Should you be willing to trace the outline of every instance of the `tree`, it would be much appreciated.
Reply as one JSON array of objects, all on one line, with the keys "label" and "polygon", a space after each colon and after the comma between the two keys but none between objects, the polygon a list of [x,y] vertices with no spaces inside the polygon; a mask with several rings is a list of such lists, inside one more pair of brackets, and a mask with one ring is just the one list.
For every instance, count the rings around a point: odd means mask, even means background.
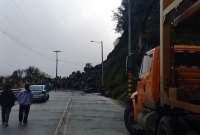
[{"label": "tree", "polygon": [[[135,33],[132,36],[133,44],[138,44],[138,41],[141,34],[148,38],[147,40],[151,43],[148,44],[155,44],[155,41],[158,45],[159,39],[159,1],[155,0],[147,0],[149,1],[143,0],[130,0],[131,7],[131,15],[132,21],[131,19],[132,25],[132,30],[131,28],[132,33]],[[122,37],[124,35],[126,35],[127,38],[128,32],[128,0],[122,0],[121,6],[118,8],[117,12],[114,12],[113,19],[117,22],[116,29],[115,27],[116,32],[122,33]]]},{"label": "tree", "polygon": [[19,70],[16,70],[12,73],[11,78],[16,78],[14,79],[19,80],[23,78],[23,70],[17,69]]},{"label": "tree", "polygon": [[84,68],[85,73],[89,72],[93,67],[91,64],[92,63],[86,63],[85,67]]},{"label": "tree", "polygon": [[115,30],[115,31],[119,33],[122,33],[127,30],[128,24],[128,0],[122,0],[121,6],[117,9],[117,11],[113,13],[113,20],[117,22],[117,24]]}]

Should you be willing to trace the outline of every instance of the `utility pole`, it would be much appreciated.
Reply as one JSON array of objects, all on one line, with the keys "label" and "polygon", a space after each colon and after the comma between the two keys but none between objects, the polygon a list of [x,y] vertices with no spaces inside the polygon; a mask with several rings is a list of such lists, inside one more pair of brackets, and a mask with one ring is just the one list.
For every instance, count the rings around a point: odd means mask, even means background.
[{"label": "utility pole", "polygon": [[58,76],[58,53],[63,52],[59,50],[55,50],[57,51],[52,51],[56,53],[56,79]]},{"label": "utility pole", "polygon": [[54,50],[56,51],[52,51],[56,53],[56,86],[57,88],[57,84],[58,74],[58,61],[59,61],[58,57],[58,53],[63,52],[59,50]]},{"label": "utility pole", "polygon": [[132,8],[131,4],[131,0],[128,0],[128,54],[126,60],[127,73],[128,77],[128,93],[127,91],[128,95],[129,100],[130,99],[132,94],[133,84],[133,64],[134,60],[131,58],[133,58],[132,54],[132,50],[131,46],[132,42],[131,43],[132,39],[132,28],[131,24],[132,26],[131,13]]},{"label": "utility pole", "polygon": [[132,43],[131,40],[132,35],[131,30],[132,28],[131,23],[132,25],[131,16],[131,0],[128,0],[128,56],[131,56],[132,53],[131,44]]}]

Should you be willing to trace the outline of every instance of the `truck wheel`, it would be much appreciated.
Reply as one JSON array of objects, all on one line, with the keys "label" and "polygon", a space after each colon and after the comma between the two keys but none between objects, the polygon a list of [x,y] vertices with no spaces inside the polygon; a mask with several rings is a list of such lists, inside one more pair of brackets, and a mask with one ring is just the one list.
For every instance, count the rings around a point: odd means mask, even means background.
[{"label": "truck wheel", "polygon": [[133,109],[132,105],[127,105],[126,109],[125,107],[124,115],[124,119],[125,125],[127,129],[131,134],[132,135],[142,135],[143,134],[141,130],[137,129],[137,123],[132,120],[132,113]]},{"label": "truck wheel", "polygon": [[157,135],[179,135],[177,134],[176,133],[175,127],[176,129],[175,121],[173,120],[174,119],[166,116],[165,116],[163,117],[162,117],[159,123],[157,130]]}]

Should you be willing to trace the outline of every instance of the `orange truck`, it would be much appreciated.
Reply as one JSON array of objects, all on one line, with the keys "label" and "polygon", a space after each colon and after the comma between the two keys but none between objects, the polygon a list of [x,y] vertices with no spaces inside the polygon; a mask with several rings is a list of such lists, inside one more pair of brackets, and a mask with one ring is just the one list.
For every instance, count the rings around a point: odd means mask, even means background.
[{"label": "orange truck", "polygon": [[[176,85],[175,83],[176,89],[172,89],[177,92],[172,96],[176,96],[177,101],[172,108],[166,104],[166,106],[161,106],[160,102],[160,49],[161,48],[157,47],[145,53],[141,67],[137,84],[136,92],[131,95],[132,102],[131,106],[126,108],[124,116],[126,125],[128,129],[133,135],[138,134],[144,134],[144,132],[148,132],[148,135],[157,133],[157,135],[184,135],[184,133],[188,133],[188,135],[194,133],[198,134],[200,129],[199,117],[200,109],[199,111],[200,99],[200,46],[183,45],[179,45],[174,47],[174,63],[176,78],[175,77]],[[195,118],[195,122],[188,124],[189,122],[194,121],[190,119]]]},{"label": "orange truck", "polygon": [[[129,75],[128,95],[130,99],[130,102],[127,106],[124,113],[124,119],[126,127],[132,135],[200,135],[200,46],[198,45],[184,44],[180,42],[187,38],[187,41],[200,40],[199,20],[200,12],[200,0],[160,0],[160,46],[153,49],[145,53],[139,73],[139,77],[136,82],[136,86],[134,90],[131,89],[130,79],[133,75]],[[130,96],[131,90],[135,92]],[[179,44],[176,43],[177,39],[178,38]]]}]

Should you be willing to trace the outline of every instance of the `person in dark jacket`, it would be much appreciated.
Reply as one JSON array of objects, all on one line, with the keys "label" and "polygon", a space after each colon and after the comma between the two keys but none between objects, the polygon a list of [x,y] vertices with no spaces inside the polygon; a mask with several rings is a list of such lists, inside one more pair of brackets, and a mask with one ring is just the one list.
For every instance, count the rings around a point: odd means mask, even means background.
[{"label": "person in dark jacket", "polygon": [[30,88],[29,89],[30,85],[29,84],[25,84],[25,90],[20,92],[17,96],[17,99],[19,103],[19,125],[26,125],[28,121],[26,120],[28,120],[28,116],[29,114],[30,108],[32,101],[32,94]]},{"label": "person in dark jacket", "polygon": [[3,89],[3,91],[0,96],[0,101],[2,113],[2,123],[3,127],[8,127],[9,116],[11,111],[11,109],[14,105],[16,98],[12,91],[11,90],[11,86],[7,84],[6,84]]}]

